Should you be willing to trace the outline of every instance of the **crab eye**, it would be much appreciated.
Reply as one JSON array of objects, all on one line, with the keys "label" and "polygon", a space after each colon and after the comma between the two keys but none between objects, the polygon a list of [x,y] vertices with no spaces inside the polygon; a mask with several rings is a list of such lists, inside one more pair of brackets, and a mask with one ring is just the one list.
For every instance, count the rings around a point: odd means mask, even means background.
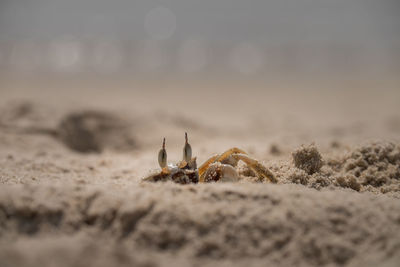
[{"label": "crab eye", "polygon": [[165,147],[165,138],[163,139],[162,150],[161,148],[158,154],[158,161],[161,168],[163,168],[167,166],[167,153]]},{"label": "crab eye", "polygon": [[192,150],[190,144],[188,143],[188,139],[186,131],[185,134],[185,145],[183,151],[183,160],[187,162],[189,162],[191,160],[192,156]]}]

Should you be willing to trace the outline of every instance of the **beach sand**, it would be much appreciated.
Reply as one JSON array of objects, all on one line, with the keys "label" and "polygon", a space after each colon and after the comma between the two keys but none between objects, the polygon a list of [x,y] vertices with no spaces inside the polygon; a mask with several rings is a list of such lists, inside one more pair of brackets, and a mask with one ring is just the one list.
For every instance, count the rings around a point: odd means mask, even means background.
[{"label": "beach sand", "polygon": [[[0,266],[312,266],[400,266],[400,93],[397,81],[348,80],[344,83],[292,81],[285,83],[242,80],[229,82],[210,79],[203,81],[163,79],[150,82],[130,79],[95,81],[88,79],[79,80],[3,77],[0,98]],[[184,132],[188,132],[194,155],[199,163],[232,147],[239,147],[264,164],[279,179],[277,184],[252,182],[246,177],[241,182],[182,185],[171,183],[147,183],[140,180],[152,170],[158,170],[157,154],[164,136],[167,140],[168,162],[178,162],[182,157]],[[240,165],[242,176],[251,176],[245,165]]]}]

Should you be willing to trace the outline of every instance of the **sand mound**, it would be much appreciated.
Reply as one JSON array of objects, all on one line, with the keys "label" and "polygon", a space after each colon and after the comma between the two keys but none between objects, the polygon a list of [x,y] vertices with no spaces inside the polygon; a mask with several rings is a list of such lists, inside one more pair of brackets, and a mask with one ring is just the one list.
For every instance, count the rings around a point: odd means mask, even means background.
[{"label": "sand mound", "polygon": [[[48,135],[61,142],[72,150],[83,153],[92,152],[100,152],[106,149],[118,151],[131,150],[135,149],[138,145],[132,133],[132,123],[127,119],[121,118],[123,117],[109,112],[94,110],[85,110],[72,112],[57,116],[48,116],[52,111],[38,104],[28,101],[13,101],[2,107],[0,114],[0,128],[19,134],[35,134]],[[53,118],[49,123],[47,117]]]},{"label": "sand mound", "polygon": [[325,158],[326,164],[324,164],[321,156],[317,149],[314,145],[308,146],[303,146],[292,153],[295,169],[287,165],[281,166],[275,166],[275,170],[278,174],[282,183],[293,183],[305,185],[317,189],[330,186],[348,188],[358,191],[365,191],[385,193],[391,193],[391,195],[399,197],[400,187],[400,146],[390,142],[371,142],[356,148],[351,152],[340,157]]},{"label": "sand mound", "polygon": [[95,111],[84,111],[68,114],[62,119],[58,126],[57,131],[59,139],[71,149],[81,152],[100,152],[106,148],[108,149],[121,150],[130,150],[136,147],[136,142],[130,132],[130,124],[126,121],[117,116],[110,113]]},{"label": "sand mound", "polygon": [[[0,107],[0,129],[3,130],[12,131],[15,133],[43,133],[48,134],[52,132],[57,119],[57,111],[53,110],[47,106],[44,106],[34,102],[25,100],[13,100],[6,103]],[[50,113],[53,116],[49,116]]]}]

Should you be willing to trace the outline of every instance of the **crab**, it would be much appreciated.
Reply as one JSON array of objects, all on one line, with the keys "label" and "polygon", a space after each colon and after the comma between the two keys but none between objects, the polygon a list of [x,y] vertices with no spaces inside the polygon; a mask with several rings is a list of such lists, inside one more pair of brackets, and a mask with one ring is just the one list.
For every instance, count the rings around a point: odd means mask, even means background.
[{"label": "crab", "polygon": [[248,169],[252,171],[256,178],[256,181],[265,182],[277,183],[277,180],[271,171],[270,171],[257,160],[252,158],[244,151],[235,147],[229,149],[221,154],[218,154],[211,157],[198,168],[197,169],[196,157],[192,158],[192,148],[188,141],[188,136],[185,132],[185,144],[183,150],[183,159],[176,164],[167,164],[167,153],[165,147],[165,137],[163,140],[162,147],[159,152],[158,156],[158,160],[161,170],[155,171],[144,178],[143,181],[153,182],[166,181],[171,181],[182,184],[217,182],[236,182],[242,179],[237,170],[237,165],[240,160],[247,165]]}]

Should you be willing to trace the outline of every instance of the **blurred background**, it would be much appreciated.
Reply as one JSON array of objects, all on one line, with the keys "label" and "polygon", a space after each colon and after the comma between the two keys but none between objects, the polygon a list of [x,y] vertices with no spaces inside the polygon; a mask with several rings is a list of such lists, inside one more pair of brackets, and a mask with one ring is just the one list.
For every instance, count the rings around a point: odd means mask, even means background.
[{"label": "blurred background", "polygon": [[203,118],[210,123],[231,122],[243,127],[241,117],[255,124],[265,124],[266,129],[274,124],[286,119],[286,125],[301,124],[308,129],[318,124],[340,123],[351,118],[353,123],[368,122],[389,118],[393,121],[398,120],[400,57],[400,3],[396,0],[291,0],[269,1],[209,0],[197,1],[161,0],[134,1],[122,0],[35,0],[1,0],[0,7],[0,85],[3,100],[21,97],[56,103],[60,106],[79,103],[86,106],[113,106],[145,111],[177,112],[192,120]]},{"label": "blurred background", "polygon": [[140,75],[181,75],[185,76],[224,75],[256,75],[260,76],[291,75],[347,75],[375,75],[398,74],[400,66],[400,4],[395,0],[335,0],[232,1],[185,1],[171,0],[167,1],[87,0],[53,0],[19,1],[2,0],[0,4],[0,66],[3,71],[34,73],[80,74],[85,73]]}]

